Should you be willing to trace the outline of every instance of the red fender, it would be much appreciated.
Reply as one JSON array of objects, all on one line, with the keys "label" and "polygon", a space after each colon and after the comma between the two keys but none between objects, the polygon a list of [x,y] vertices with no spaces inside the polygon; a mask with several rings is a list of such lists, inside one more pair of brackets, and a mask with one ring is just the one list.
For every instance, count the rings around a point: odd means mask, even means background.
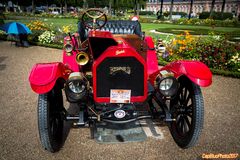
[{"label": "red fender", "polygon": [[63,63],[59,62],[54,62],[56,63],[43,63],[34,65],[32,69],[30,74],[29,79],[30,84],[33,91],[39,94],[43,94],[49,92],[54,86],[57,80],[57,79],[62,78],[66,80],[68,77],[71,71]]},{"label": "red fender", "polygon": [[165,70],[167,70],[173,72],[176,78],[177,78],[183,75],[187,76],[191,81],[198,85],[202,87],[206,87],[212,84],[212,74],[210,70],[206,65],[201,62],[197,61],[190,61],[184,60],[182,61],[176,61],[169,64],[160,69],[160,71]]}]

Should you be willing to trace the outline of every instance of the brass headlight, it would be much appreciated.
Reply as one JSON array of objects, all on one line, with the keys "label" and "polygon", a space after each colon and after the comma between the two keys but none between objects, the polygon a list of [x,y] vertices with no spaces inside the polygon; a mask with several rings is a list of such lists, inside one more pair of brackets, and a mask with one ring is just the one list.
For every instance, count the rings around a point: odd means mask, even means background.
[{"label": "brass headlight", "polygon": [[83,52],[79,52],[76,56],[76,60],[79,65],[86,65],[89,61],[89,55],[87,53]]},{"label": "brass headlight", "polygon": [[72,53],[73,48],[72,44],[68,43],[67,42],[64,46],[64,49],[67,53],[68,56],[70,54],[71,56],[71,51]]}]

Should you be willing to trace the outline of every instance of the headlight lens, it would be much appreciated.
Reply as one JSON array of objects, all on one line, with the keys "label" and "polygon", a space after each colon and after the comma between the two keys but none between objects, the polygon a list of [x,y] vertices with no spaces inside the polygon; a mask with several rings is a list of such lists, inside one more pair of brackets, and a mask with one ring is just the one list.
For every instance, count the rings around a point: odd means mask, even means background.
[{"label": "headlight lens", "polygon": [[164,79],[160,82],[159,87],[159,89],[165,91],[170,89],[173,83],[173,79],[167,78],[165,79]]},{"label": "headlight lens", "polygon": [[177,78],[175,78],[171,76],[163,78],[160,78],[158,82],[158,86],[160,93],[164,96],[169,97],[173,96],[177,93],[179,85],[176,79]]},{"label": "headlight lens", "polygon": [[65,84],[65,93],[68,101],[72,103],[75,103],[80,101],[84,101],[88,100],[86,98],[88,94],[89,88],[89,83],[85,76],[84,77],[83,73],[77,72],[72,72],[69,76],[69,77]]},{"label": "headlight lens", "polygon": [[69,85],[69,89],[74,93],[78,93],[76,94],[82,93],[85,89],[85,85],[81,84],[80,81],[71,81],[67,84]]}]

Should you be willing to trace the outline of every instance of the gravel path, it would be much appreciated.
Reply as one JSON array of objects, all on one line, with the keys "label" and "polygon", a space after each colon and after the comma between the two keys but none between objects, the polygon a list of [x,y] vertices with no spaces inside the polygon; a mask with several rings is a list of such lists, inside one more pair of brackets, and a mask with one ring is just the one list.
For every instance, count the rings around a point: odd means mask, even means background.
[{"label": "gravel path", "polygon": [[185,150],[178,148],[171,137],[167,127],[159,126],[163,134],[163,139],[148,138],[146,141],[133,143],[121,144],[98,144],[89,138],[89,129],[71,129],[63,147],[60,152],[52,154],[45,151],[41,148],[38,136],[36,113],[37,95],[31,91],[28,81],[28,76],[32,66],[38,62],[42,62],[61,61],[61,50],[51,49],[41,47],[19,48],[12,46],[7,42],[0,41],[0,126],[0,159],[7,160],[16,159],[23,160],[33,159],[52,160],[69,159],[73,160],[78,159],[112,159],[116,160],[129,159],[141,159],[145,160],[150,159],[176,159],[180,160],[191,159],[196,159],[204,153],[240,153],[240,79],[236,79],[217,76],[213,76],[213,85],[208,88],[203,88],[203,94],[205,102],[205,122],[203,132],[198,144],[195,147]]}]

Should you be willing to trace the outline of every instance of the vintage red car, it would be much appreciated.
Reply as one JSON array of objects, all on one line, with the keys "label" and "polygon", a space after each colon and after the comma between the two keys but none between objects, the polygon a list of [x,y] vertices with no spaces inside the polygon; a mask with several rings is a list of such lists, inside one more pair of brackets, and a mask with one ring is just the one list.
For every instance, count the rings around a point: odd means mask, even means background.
[{"label": "vintage red car", "polygon": [[[33,67],[29,77],[30,84],[33,91],[39,94],[38,103],[38,125],[41,143],[45,149],[51,152],[55,152],[60,149],[63,134],[64,120],[78,120],[75,124],[79,126],[89,126],[91,130],[95,128],[97,123],[105,122],[117,125],[123,123],[127,123],[141,119],[149,118],[162,120],[167,123],[173,138],[179,147],[184,148],[195,146],[203,126],[204,114],[204,106],[203,99],[200,87],[208,87],[212,82],[212,75],[208,67],[199,61],[179,61],[173,62],[163,67],[158,67],[158,61],[153,39],[142,32],[140,23],[137,21],[107,21],[107,17],[105,13],[98,9],[90,9],[85,11],[78,25],[78,33],[70,34],[64,39],[63,62],[45,63],[38,63]],[[76,104],[80,111],[77,115],[70,115],[65,108],[63,104],[63,93],[65,93],[67,101],[71,104]],[[138,112],[138,107],[145,108],[146,112]]]}]

